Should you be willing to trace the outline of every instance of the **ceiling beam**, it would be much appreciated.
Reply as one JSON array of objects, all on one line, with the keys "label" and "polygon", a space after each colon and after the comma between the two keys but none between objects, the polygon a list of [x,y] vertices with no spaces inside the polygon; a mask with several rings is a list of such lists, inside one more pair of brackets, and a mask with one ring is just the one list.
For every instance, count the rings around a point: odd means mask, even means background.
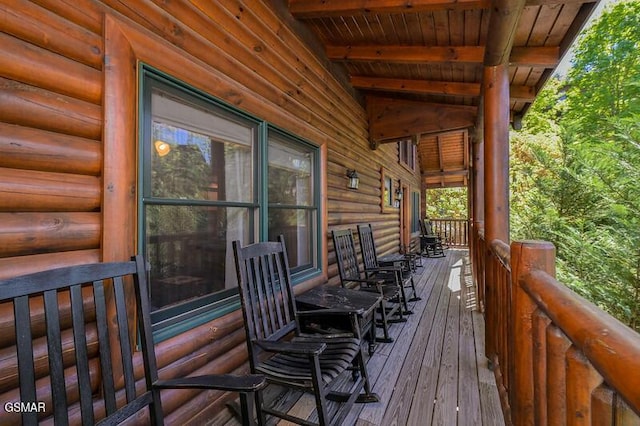
[{"label": "ceiling beam", "polygon": [[529,86],[522,86],[510,85],[510,100],[518,102],[534,102],[536,95],[536,91],[535,87]]},{"label": "ceiling beam", "polygon": [[289,0],[289,8],[292,15],[297,18],[307,19],[340,16],[350,16],[364,14],[401,13],[416,13],[440,10],[454,10],[487,9],[491,6],[491,0],[321,0]]},{"label": "ceiling beam", "polygon": [[441,46],[414,46],[392,45],[373,45],[369,46],[326,46],[326,52],[329,59],[339,61],[393,62],[400,63],[456,62],[482,63],[484,52],[484,47],[480,46],[449,46],[445,47]]},{"label": "ceiling beam", "polygon": [[426,179],[427,178],[439,177],[444,176],[468,176],[469,173],[468,170],[458,169],[454,170],[432,171],[424,172],[422,173],[422,177]]},{"label": "ceiling beam", "polygon": [[376,149],[381,143],[393,142],[410,135],[441,132],[472,127],[477,113],[477,108],[473,106],[461,106],[395,99],[370,96],[366,100],[370,131],[370,142],[372,149]]},{"label": "ceiling beam", "polygon": [[356,88],[374,90],[385,90],[397,92],[425,94],[445,95],[454,96],[480,96],[480,83],[468,83],[441,81],[433,81],[409,79],[381,78],[377,77],[357,76],[351,76],[350,81],[351,85]]},{"label": "ceiling beam", "polygon": [[[329,59],[337,61],[389,62],[409,64],[444,63],[471,63],[482,64],[486,55],[484,46],[424,46],[382,45],[358,46],[334,46],[326,46],[326,52]],[[558,47],[515,47],[510,58],[511,65],[518,66],[538,66],[548,68],[554,68],[560,61],[560,51]]]},{"label": "ceiling beam", "polygon": [[[408,79],[387,78],[363,76],[350,76],[350,83],[354,88],[372,90],[444,96],[469,96],[474,97],[479,96],[481,92],[481,88],[479,83],[469,83],[442,81],[435,81]],[[510,87],[511,99],[513,101],[530,102],[534,100],[536,95],[535,88],[531,86],[523,86],[513,85]]]},{"label": "ceiling beam", "polygon": [[515,66],[523,66],[549,68],[555,68],[558,64],[560,60],[560,48],[551,46],[552,47],[513,47],[509,59],[510,65]]}]

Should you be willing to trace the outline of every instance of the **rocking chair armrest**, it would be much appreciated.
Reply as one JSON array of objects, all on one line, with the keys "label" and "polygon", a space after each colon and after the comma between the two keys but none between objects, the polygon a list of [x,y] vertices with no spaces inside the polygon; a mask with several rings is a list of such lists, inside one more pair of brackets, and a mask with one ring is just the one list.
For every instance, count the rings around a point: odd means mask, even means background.
[{"label": "rocking chair armrest", "polygon": [[264,350],[270,352],[286,353],[304,355],[314,355],[316,356],[322,353],[326,348],[326,344],[321,342],[278,342],[262,340],[255,340],[254,343],[261,347]]},{"label": "rocking chair armrest", "polygon": [[361,279],[355,278],[351,278],[346,280],[346,281],[359,283],[366,284],[375,285],[382,284],[384,280],[382,280],[374,278],[367,278]]},{"label": "rocking chair armrest", "polygon": [[153,385],[157,388],[164,389],[212,389],[235,392],[254,392],[259,390],[266,386],[266,378],[262,375],[251,374],[242,376],[226,374],[218,374],[214,375],[206,375],[155,381]]},{"label": "rocking chair armrest", "polygon": [[402,265],[385,265],[383,266],[379,266],[375,268],[367,268],[366,267],[365,272],[383,272],[381,273],[388,272],[394,272],[398,271],[402,269]]},{"label": "rocking chair armrest", "polygon": [[[333,342],[333,339],[344,338],[352,338],[356,335],[355,334],[354,332],[349,332],[345,331],[345,332],[334,333],[320,334],[321,338],[324,339],[331,339]],[[301,333],[298,337],[304,339],[313,338],[318,336],[318,334]],[[327,343],[323,341],[322,343]]]},{"label": "rocking chair armrest", "polygon": [[350,344],[358,340],[352,336],[340,335],[330,336],[332,335],[320,335],[322,336],[314,335],[302,335],[297,337],[298,341],[303,340],[303,339],[309,342],[309,344],[316,342],[324,344],[327,342],[334,344],[339,344],[343,343],[346,344]]},{"label": "rocking chair armrest", "polygon": [[298,310],[297,313],[298,316],[328,316],[351,315],[360,315],[365,311],[362,309],[358,309],[329,308],[325,309],[303,310],[305,311]]}]

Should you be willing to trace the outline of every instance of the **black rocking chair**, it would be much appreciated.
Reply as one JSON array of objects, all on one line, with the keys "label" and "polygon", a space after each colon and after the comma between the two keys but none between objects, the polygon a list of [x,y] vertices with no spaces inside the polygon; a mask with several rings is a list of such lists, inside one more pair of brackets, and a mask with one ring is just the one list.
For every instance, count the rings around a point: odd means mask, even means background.
[{"label": "black rocking chair", "polygon": [[421,232],[420,238],[422,251],[429,257],[443,257],[445,256],[443,244],[442,239],[439,235],[433,233],[432,230],[430,221],[428,219],[424,219],[419,221]]},{"label": "black rocking chair", "polygon": [[[147,411],[148,418],[144,419],[145,424],[160,425],[164,423],[160,392],[165,389],[210,389],[239,392],[243,426],[255,424],[252,406],[254,397],[267,383],[263,375],[234,376],[230,375],[207,375],[159,380],[152,335],[145,263],[141,256],[136,256],[132,261],[126,262],[78,265],[44,271],[0,281],[0,303],[12,303],[15,316],[15,353],[21,401],[34,403],[41,397],[48,401],[48,422],[62,425],[70,423],[69,414],[77,409],[72,406],[78,403],[82,425],[117,425],[141,411]],[[39,421],[37,409],[22,412],[22,418],[10,422],[26,425],[37,425]],[[138,341],[144,373],[143,380],[134,375],[134,349]],[[114,378],[116,364],[121,365],[124,391],[117,389]],[[99,352],[100,368],[90,369],[93,349]],[[129,280],[133,286],[135,298],[125,298],[125,284]],[[35,343],[46,337],[46,355],[39,350],[34,352]],[[50,390],[41,392],[40,382],[49,375]],[[138,336],[132,336],[128,330],[134,321]],[[117,323],[117,339],[113,343],[110,338]],[[37,365],[46,356],[49,369]],[[109,299],[113,303],[115,312],[108,314]],[[38,321],[47,327],[32,327],[30,323]],[[34,353],[42,355],[42,359],[34,359]],[[71,370],[77,377],[76,381],[71,379]]]},{"label": "black rocking chair", "polygon": [[[326,315],[334,318],[339,315],[346,316],[351,323],[353,330],[359,330],[357,315],[350,310],[332,309],[322,309],[310,311],[298,311],[295,304],[284,237],[280,236],[277,242],[263,242],[242,247],[239,241],[234,241],[233,245],[245,326],[251,371],[266,375],[268,383],[312,392],[315,397],[319,425],[339,425],[355,402],[378,402],[378,396],[371,392],[362,346],[357,331],[348,335],[305,335],[300,331],[299,317]],[[293,416],[275,406],[266,407],[261,394],[256,394],[256,406],[261,424],[266,424],[266,414],[301,424],[315,424],[306,419]],[[348,393],[335,388],[344,383],[338,379],[344,372],[355,369],[352,375],[355,382]],[[336,410],[329,410],[328,400],[341,402]]]},{"label": "black rocking chair", "polygon": [[[378,293],[382,298],[382,302],[379,311],[381,319],[376,323],[383,328],[383,338],[376,338],[377,341],[384,342],[392,342],[389,331],[389,323],[404,322],[408,319],[404,318],[401,304],[402,298],[400,286],[394,283],[389,284],[382,279],[377,279],[367,278],[360,268],[358,260],[352,231],[349,229],[345,230],[333,230],[332,234],[341,284],[345,288],[354,289]],[[393,315],[397,315],[397,318],[392,318]]]},{"label": "black rocking chair", "polygon": [[[357,225],[365,271],[368,276],[383,279],[388,282],[395,282],[400,288],[402,293],[402,297],[405,313],[411,314],[407,302],[421,300],[417,295],[413,275],[409,261],[402,255],[390,259],[383,263],[378,258],[372,228],[370,224],[366,225]],[[412,297],[407,299],[406,292],[407,288],[412,290]]]}]

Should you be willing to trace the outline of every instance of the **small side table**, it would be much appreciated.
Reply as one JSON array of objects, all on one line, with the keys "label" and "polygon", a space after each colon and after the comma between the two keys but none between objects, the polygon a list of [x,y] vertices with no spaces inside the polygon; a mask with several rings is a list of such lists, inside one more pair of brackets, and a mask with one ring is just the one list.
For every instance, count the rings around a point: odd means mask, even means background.
[{"label": "small side table", "polygon": [[[344,288],[339,286],[333,286],[324,284],[313,288],[304,293],[300,294],[296,296],[296,303],[300,310],[323,309],[342,309],[351,311],[357,315],[360,323],[360,334],[369,336],[369,353],[371,354],[375,348],[375,341],[379,340],[376,336],[376,329],[375,312],[376,308],[382,307],[383,297],[377,293],[353,290]],[[338,324],[331,324],[330,326],[341,326]]]}]

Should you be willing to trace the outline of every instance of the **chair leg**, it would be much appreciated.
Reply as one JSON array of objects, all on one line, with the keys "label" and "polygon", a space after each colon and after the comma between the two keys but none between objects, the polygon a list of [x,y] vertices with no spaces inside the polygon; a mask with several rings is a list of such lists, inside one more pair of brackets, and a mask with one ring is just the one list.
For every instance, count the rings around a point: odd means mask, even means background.
[{"label": "chair leg", "polygon": [[372,392],[367,369],[363,352],[361,348],[359,353],[356,358],[360,371],[361,378],[364,382],[364,394],[360,394],[355,402],[362,403],[366,403],[379,402],[380,400],[379,396],[375,393]]},{"label": "chair leg", "polygon": [[240,395],[240,407],[242,419],[242,426],[253,426],[256,424],[255,421],[253,409],[253,402],[254,402],[252,397],[246,393],[242,392]]},{"label": "chair leg", "polygon": [[413,294],[413,297],[408,300],[411,302],[413,302],[423,300],[417,294],[414,280],[413,275],[410,279],[411,286]]},{"label": "chair leg", "polygon": [[329,421],[326,397],[325,393],[324,384],[321,375],[320,365],[318,356],[310,356],[310,363],[312,367],[312,380],[313,384],[318,417],[319,425],[326,425],[330,424]]},{"label": "chair leg", "polygon": [[[387,317],[385,300],[381,300],[379,309],[381,313],[381,323],[383,329],[383,333],[384,337],[379,339],[376,335],[376,341],[385,343],[389,343],[393,342],[393,338],[390,337],[389,330],[389,325]],[[377,321],[374,315],[374,323]]]},{"label": "chair leg", "polygon": [[372,317],[367,328],[366,332],[368,344],[368,352],[369,356],[374,354],[377,347],[376,341],[375,316],[375,308],[372,313]]},{"label": "chair leg", "polygon": [[402,314],[406,315],[410,315],[414,313],[409,309],[408,305],[408,301],[406,296],[404,284],[400,284],[399,287],[400,287],[401,299],[401,306],[399,311],[402,311]]},{"label": "chair leg", "polygon": [[264,411],[263,410],[263,398],[262,391],[259,391],[254,393],[255,408],[258,422],[259,425],[266,425],[266,415]]}]

